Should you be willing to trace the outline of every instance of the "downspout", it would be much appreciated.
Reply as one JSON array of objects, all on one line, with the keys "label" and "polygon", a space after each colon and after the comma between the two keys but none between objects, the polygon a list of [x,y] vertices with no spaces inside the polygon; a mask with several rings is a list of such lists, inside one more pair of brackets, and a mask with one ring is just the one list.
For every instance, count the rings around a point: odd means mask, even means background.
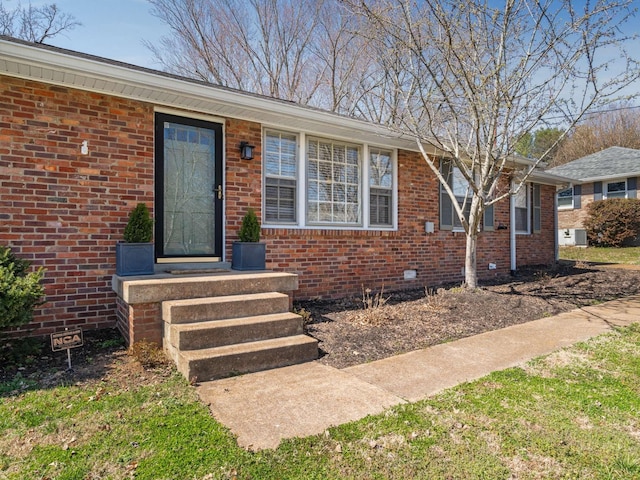
[{"label": "downspout", "polygon": [[554,195],[554,237],[555,259],[555,263],[558,264],[559,260],[559,238],[558,240],[559,234],[558,228],[559,223],[558,216],[558,197],[557,192]]},{"label": "downspout", "polygon": [[517,266],[516,263],[516,236],[515,227],[516,223],[515,218],[515,198],[512,194],[510,197],[510,261],[510,265],[511,275],[515,275]]}]

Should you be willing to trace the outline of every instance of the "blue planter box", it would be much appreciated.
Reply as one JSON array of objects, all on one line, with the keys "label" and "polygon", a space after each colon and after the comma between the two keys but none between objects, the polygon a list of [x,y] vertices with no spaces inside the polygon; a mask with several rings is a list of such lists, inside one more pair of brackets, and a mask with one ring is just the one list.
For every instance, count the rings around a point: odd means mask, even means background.
[{"label": "blue planter box", "polygon": [[239,270],[265,270],[266,258],[266,244],[258,242],[234,242],[232,245],[232,269]]},{"label": "blue planter box", "polygon": [[144,275],[153,274],[155,261],[154,254],[154,243],[130,243],[120,242],[116,244],[116,274],[119,276]]}]

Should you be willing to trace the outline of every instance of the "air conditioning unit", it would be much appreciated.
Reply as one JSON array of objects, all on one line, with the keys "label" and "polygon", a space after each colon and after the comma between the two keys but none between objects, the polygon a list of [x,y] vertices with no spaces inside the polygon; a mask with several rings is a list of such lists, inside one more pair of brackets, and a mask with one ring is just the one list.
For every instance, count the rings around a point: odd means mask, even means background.
[{"label": "air conditioning unit", "polygon": [[558,244],[561,246],[571,246],[586,247],[588,243],[587,244],[587,239],[586,230],[582,229],[560,229],[558,232]]}]

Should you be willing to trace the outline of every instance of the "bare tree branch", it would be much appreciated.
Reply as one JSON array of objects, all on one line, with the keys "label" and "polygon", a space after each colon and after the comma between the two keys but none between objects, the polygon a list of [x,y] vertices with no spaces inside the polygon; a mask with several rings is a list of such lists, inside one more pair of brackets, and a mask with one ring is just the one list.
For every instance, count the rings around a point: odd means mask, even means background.
[{"label": "bare tree branch", "polygon": [[[476,284],[475,245],[479,226],[486,207],[519,191],[537,166],[579,120],[594,107],[613,100],[640,75],[637,61],[626,53],[621,27],[634,13],[630,1],[595,1],[582,4],[579,9],[570,0],[504,0],[502,4],[486,1],[440,0],[389,0],[369,1],[343,0],[352,10],[367,19],[379,33],[377,37],[381,48],[392,44],[401,64],[394,86],[401,91],[403,106],[394,117],[393,129],[415,136],[425,160],[451,199],[459,220],[467,235],[466,283],[473,288]],[[517,142],[530,131],[557,117],[563,132],[541,157],[526,167],[514,167],[513,159]],[[468,195],[460,203],[440,171],[437,160],[428,154],[424,145],[432,145],[447,155],[468,184]],[[518,180],[504,191],[505,175]],[[623,70],[612,73],[621,58]]]},{"label": "bare tree branch", "polygon": [[19,38],[36,43],[43,43],[47,40],[74,28],[81,25],[72,14],[62,13],[55,3],[45,5],[38,7],[34,7],[30,2],[26,8],[20,4],[12,10],[7,10],[1,0],[0,2],[0,34]]}]

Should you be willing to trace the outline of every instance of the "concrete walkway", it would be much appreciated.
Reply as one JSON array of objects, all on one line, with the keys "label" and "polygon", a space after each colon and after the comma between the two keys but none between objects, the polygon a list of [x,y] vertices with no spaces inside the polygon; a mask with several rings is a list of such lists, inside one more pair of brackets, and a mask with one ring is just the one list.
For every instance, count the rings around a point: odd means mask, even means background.
[{"label": "concrete walkway", "polygon": [[236,435],[240,446],[254,450],[277,447],[282,439],[320,434],[330,427],[380,413],[393,405],[420,400],[446,389],[525,362],[529,360],[609,331],[616,326],[624,326],[640,321],[640,295],[585,308],[409,353],[340,370],[315,362],[204,383],[196,388],[202,401],[209,406],[216,419],[226,426]]}]

